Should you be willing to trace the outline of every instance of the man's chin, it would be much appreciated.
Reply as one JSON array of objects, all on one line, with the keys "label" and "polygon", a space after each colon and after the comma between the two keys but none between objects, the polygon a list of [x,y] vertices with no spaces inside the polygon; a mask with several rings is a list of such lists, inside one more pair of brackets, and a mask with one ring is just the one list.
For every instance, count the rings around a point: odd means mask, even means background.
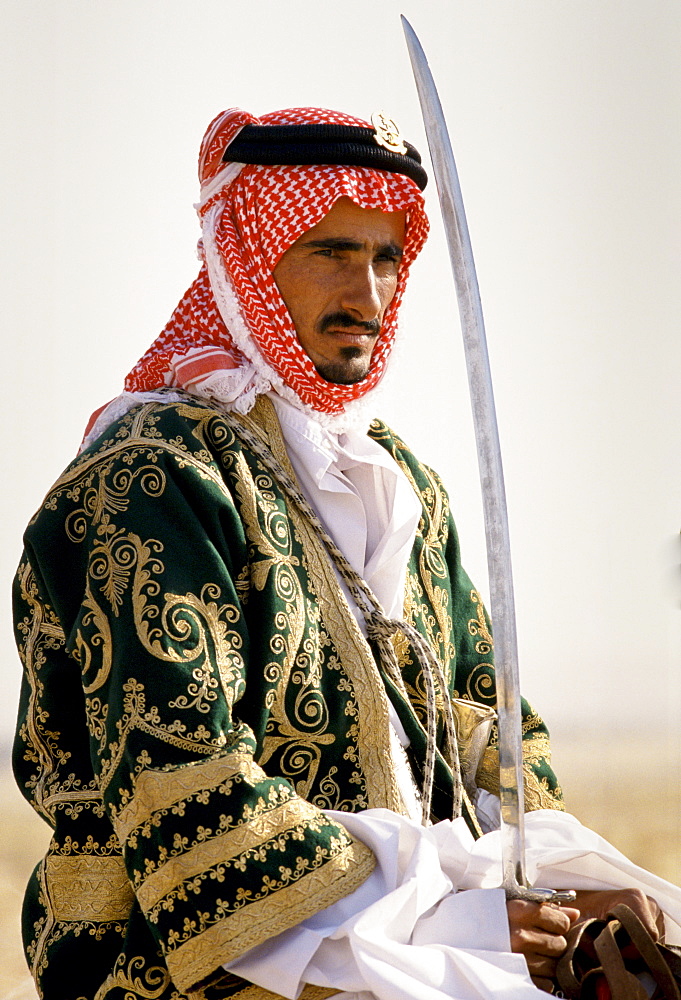
[{"label": "man's chin", "polygon": [[359,367],[355,365],[350,365],[346,362],[330,362],[316,366],[317,373],[326,381],[333,384],[344,385],[354,385],[364,380],[368,372],[368,365],[363,365]]}]

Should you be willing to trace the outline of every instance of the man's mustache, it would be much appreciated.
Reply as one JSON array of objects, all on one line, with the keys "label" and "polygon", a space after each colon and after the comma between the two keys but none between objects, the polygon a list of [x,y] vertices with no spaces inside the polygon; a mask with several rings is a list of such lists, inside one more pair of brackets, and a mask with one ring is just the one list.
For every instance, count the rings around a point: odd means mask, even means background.
[{"label": "man's mustache", "polygon": [[351,328],[364,330],[371,335],[376,336],[380,333],[380,321],[376,318],[370,321],[360,321],[353,317],[348,313],[340,311],[335,313],[329,314],[322,318],[319,324],[319,330],[322,334],[326,332],[331,328]]}]

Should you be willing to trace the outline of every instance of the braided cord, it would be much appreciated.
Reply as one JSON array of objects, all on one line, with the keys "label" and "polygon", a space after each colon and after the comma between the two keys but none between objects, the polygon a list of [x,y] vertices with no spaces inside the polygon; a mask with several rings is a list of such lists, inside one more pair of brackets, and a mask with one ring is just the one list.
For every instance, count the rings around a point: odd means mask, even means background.
[{"label": "braided cord", "polygon": [[383,669],[397,686],[401,686],[401,676],[397,659],[391,640],[396,633],[401,632],[413,648],[426,683],[427,737],[422,794],[422,825],[429,825],[434,781],[436,749],[437,705],[436,684],[440,691],[445,713],[446,755],[452,772],[453,788],[453,819],[461,815],[462,788],[458,747],[453,709],[441,663],[429,643],[413,625],[404,620],[388,618],[374,593],[352,567],[345,556],[325,529],[316,513],[295,482],[277,460],[261,437],[249,428],[233,413],[225,412],[224,417],[232,429],[255,454],[277,481],[288,500],[292,502],[309,522],[323,543],[366,623],[367,635],[376,644]]}]

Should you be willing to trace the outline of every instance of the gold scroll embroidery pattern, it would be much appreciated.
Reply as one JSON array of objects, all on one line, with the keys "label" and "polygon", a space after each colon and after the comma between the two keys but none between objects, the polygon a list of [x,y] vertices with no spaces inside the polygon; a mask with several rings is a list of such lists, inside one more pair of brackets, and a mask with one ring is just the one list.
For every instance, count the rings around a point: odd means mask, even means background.
[{"label": "gold scroll embroidery pattern", "polygon": [[475,646],[476,652],[483,656],[491,653],[494,647],[492,634],[488,625],[481,596],[476,590],[471,590],[470,597],[471,601],[476,608],[476,617],[468,620],[468,631],[470,635],[478,637]]},{"label": "gold scroll embroidery pattern", "polygon": [[[107,996],[114,990],[127,990],[126,997],[130,1000],[158,1000],[170,984],[170,976],[167,970],[159,966],[146,966],[145,959],[141,956],[129,959],[123,953],[117,961],[112,974],[108,976],[95,995],[94,1000],[106,1000]],[[186,1000],[181,994],[174,989],[167,1000]]]},{"label": "gold scroll embroidery pattern", "polygon": [[[278,505],[271,478],[264,473],[252,476],[241,453],[236,460],[237,471],[236,490],[240,504],[240,511],[254,555],[250,565],[251,582],[256,589],[264,590],[271,578],[276,598],[283,606],[274,613],[272,623],[275,629],[270,639],[270,648],[275,658],[264,665],[264,676],[269,686],[265,699],[265,707],[269,713],[260,761],[264,766],[276,752],[278,771],[292,783],[299,795],[306,797],[316,778],[324,747],[336,741],[334,734],[328,731],[329,713],[320,685],[321,665],[314,639],[316,613],[310,600],[303,592],[299,577],[299,559],[293,554],[288,516]],[[305,637],[306,621],[312,621]]]},{"label": "gold scroll embroidery pattern", "polygon": [[65,641],[64,632],[54,611],[41,599],[31,566],[26,562],[19,567],[18,577],[21,596],[28,613],[17,623],[17,630],[20,637],[19,650],[30,691],[29,702],[25,721],[19,728],[19,738],[25,743],[24,760],[37,766],[37,773],[32,776],[26,784],[32,792],[35,808],[48,819],[53,819],[53,804],[48,805],[49,792],[58,763],[66,763],[66,758],[48,724],[49,716],[42,708],[41,701],[43,687],[40,677],[40,672],[46,661],[46,651],[63,648]]},{"label": "gold scroll embroidery pattern", "polygon": [[[107,617],[93,596],[94,584],[100,584],[114,614],[129,589],[136,634],[143,647],[158,660],[192,666],[185,692],[177,695],[169,704],[170,708],[208,713],[221,690],[230,706],[243,692],[245,668],[241,651],[242,637],[233,626],[241,614],[233,604],[220,601],[221,588],[215,583],[205,583],[199,594],[163,593],[159,581],[164,571],[162,542],[154,539],[144,541],[133,532],[121,532],[104,514],[92,547],[83,616],[76,637],[76,650],[83,668],[92,671],[92,665],[97,659],[97,675],[84,689],[90,695],[105,682],[111,667],[111,636]],[[157,708],[147,707],[144,686],[131,676],[124,684],[124,712],[119,724],[119,736],[110,743],[105,757],[106,703],[95,697],[88,697],[88,722],[92,735],[100,741],[102,765],[101,788],[107,786],[123,755],[128,737],[134,728],[176,745],[208,754],[226,741],[224,736],[213,738],[204,725],[190,733],[180,720],[164,723]],[[84,636],[85,626],[92,627],[89,645]]]},{"label": "gold scroll embroidery pattern", "polygon": [[55,809],[62,807],[71,818],[88,807],[100,815],[102,811],[101,795],[95,779],[87,783],[73,772],[63,773],[69,764],[70,753],[60,745],[58,734],[50,728],[50,715],[44,704],[44,686],[40,673],[50,655],[63,649],[65,644],[64,632],[57,616],[51,607],[42,599],[30,564],[26,562],[19,567],[18,580],[21,598],[27,612],[17,623],[20,656],[23,662],[26,680],[30,691],[25,719],[19,727],[18,737],[24,744],[23,760],[36,768],[36,772],[24,779],[26,788],[31,792],[34,807],[53,825],[55,817]]},{"label": "gold scroll embroidery pattern", "polygon": [[[341,791],[332,771],[325,775],[320,786],[321,794],[314,798],[314,803],[323,808],[390,808],[400,812],[403,808],[393,768],[389,739],[389,719],[387,697],[370,648],[360,630],[341,589],[324,546],[304,517],[291,504],[288,511],[294,533],[302,547],[304,562],[313,594],[319,607],[316,619],[322,643],[327,635],[338,656],[328,656],[324,668],[339,670],[338,688],[350,697],[345,709],[350,724],[345,735],[347,742],[346,758],[359,766],[351,778],[352,796],[346,800],[340,799]],[[263,433],[275,458],[295,482],[295,474],[287,455],[275,411],[269,400],[262,398],[249,416],[251,429]]]},{"label": "gold scroll embroidery pattern", "polygon": [[[425,590],[432,612],[426,605],[420,608],[427,631],[429,640],[435,649],[439,649],[446,679],[450,684],[454,671],[455,648],[452,641],[453,629],[449,595],[446,585],[448,571],[442,555],[448,531],[449,504],[441,483],[433,471],[423,465],[422,470],[428,482],[428,486],[420,490],[411,471],[403,460],[398,459],[398,463],[407,476],[424,507],[425,528],[423,545],[419,557],[419,569],[418,580]],[[435,616],[435,622],[431,621],[433,612]]]},{"label": "gold scroll embroidery pattern", "polygon": [[[465,682],[463,697],[487,704],[496,704],[496,695],[494,679],[494,671],[492,662],[483,660],[472,669]],[[475,615],[467,621],[468,633],[475,638],[475,652],[483,658],[491,655],[494,647],[492,634],[485,613],[484,605],[481,596],[476,590],[472,589],[469,594]]]}]

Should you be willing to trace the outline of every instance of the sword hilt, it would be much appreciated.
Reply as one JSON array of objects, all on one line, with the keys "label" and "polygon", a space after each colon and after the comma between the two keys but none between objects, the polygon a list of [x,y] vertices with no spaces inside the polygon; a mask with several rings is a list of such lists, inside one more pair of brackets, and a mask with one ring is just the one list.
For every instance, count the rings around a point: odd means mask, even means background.
[{"label": "sword hilt", "polygon": [[573,890],[555,890],[523,886],[517,884],[509,886],[504,886],[507,900],[520,899],[527,901],[539,903],[545,903],[557,906],[573,904],[576,900],[576,892]]}]

